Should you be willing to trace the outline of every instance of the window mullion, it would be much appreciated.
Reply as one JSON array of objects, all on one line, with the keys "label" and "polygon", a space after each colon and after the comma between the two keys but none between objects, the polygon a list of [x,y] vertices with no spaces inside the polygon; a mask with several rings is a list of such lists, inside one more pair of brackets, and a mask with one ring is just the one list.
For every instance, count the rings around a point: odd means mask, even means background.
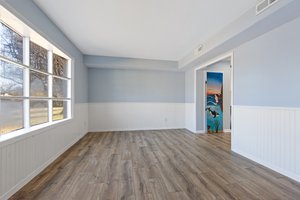
[{"label": "window mullion", "polygon": [[[50,49],[48,52],[48,72],[49,74],[53,74],[53,53]],[[53,97],[53,77],[52,75],[48,75],[48,97],[51,98]],[[53,122],[53,101],[54,100],[50,99],[48,101],[48,112],[49,122]]]},{"label": "window mullion", "polygon": [[[24,104],[23,116],[24,124],[24,128],[26,129],[30,127],[30,100],[28,99],[30,96],[30,72],[29,68],[24,68],[23,79],[23,96],[27,98],[23,100]],[[23,40],[23,64],[27,66],[29,66],[30,62],[30,51],[29,44],[30,40],[29,37],[24,37]]]}]

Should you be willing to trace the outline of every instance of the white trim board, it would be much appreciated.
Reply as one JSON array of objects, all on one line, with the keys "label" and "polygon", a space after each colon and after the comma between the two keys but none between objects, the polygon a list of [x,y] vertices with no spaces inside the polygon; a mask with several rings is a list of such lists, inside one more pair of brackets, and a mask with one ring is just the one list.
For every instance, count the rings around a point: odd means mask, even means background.
[{"label": "white trim board", "polygon": [[208,133],[204,130],[198,130],[194,133],[197,134],[205,134]]},{"label": "white trim board", "polygon": [[[205,130],[198,130],[194,133],[199,134],[205,134],[208,132]],[[231,133],[231,130],[229,129],[225,129],[224,128],[223,133]]]},{"label": "white trim board", "polygon": [[184,127],[172,127],[168,128],[153,128],[137,129],[110,129],[104,130],[106,129],[94,131],[89,131],[89,133],[93,133],[97,134],[98,133],[113,132],[117,133],[131,131],[151,131],[168,130],[172,130],[187,129]]}]

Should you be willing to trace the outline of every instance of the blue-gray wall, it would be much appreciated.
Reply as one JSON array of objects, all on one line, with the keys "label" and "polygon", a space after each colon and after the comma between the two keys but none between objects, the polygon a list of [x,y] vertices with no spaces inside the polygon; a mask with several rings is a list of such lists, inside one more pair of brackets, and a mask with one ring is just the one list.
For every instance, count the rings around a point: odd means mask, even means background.
[{"label": "blue-gray wall", "polygon": [[279,27],[253,40],[248,42],[237,48],[234,52],[234,104],[237,105],[264,106],[291,107],[300,107],[300,84],[299,80],[300,68],[300,18],[299,18]]},{"label": "blue-gray wall", "polygon": [[[296,18],[296,19],[278,27],[234,49],[234,105],[292,107],[300,107],[300,84],[299,80],[300,68],[300,44],[299,40],[300,30],[300,18]],[[186,103],[194,103],[194,69],[191,69],[186,72],[185,82],[186,86]]]},{"label": "blue-gray wall", "polygon": [[184,72],[157,71],[141,70],[100,69],[99,69],[91,68],[88,71],[89,102],[164,102],[185,103],[185,77]]},{"label": "blue-gray wall", "polygon": [[193,69],[191,69],[185,72],[185,102],[188,103],[194,103],[194,86],[195,72],[194,74],[195,70]]},{"label": "blue-gray wall", "polygon": [[298,17],[300,17],[299,6],[300,8],[300,0],[282,0],[284,1],[279,1],[269,9],[259,15],[255,15],[255,5],[234,21],[226,26],[215,35],[213,35],[209,40],[205,41],[205,47],[202,52],[202,56],[196,56],[192,50],[183,58],[179,62],[179,68],[185,69],[203,65],[207,61],[215,58],[226,52],[230,51],[238,46],[259,36],[265,33]]},{"label": "blue-gray wall", "polygon": [[[75,96],[75,103],[83,103],[87,102],[88,97],[87,92],[87,69],[83,63],[83,58],[82,54],[78,49],[63,33],[39,8],[32,0],[0,0],[0,3],[21,20],[40,34],[45,38],[63,51],[73,59],[74,66],[74,76],[75,84],[74,88]],[[71,13],[72,15],[71,11],[67,11]]]}]

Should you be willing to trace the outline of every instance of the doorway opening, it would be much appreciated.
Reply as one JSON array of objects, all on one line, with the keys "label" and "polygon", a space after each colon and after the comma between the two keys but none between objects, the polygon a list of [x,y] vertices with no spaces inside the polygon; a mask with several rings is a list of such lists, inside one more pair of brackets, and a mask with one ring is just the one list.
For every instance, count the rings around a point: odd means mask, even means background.
[{"label": "doorway opening", "polygon": [[[227,126],[225,121],[224,118],[224,114],[226,118],[226,103],[224,106],[224,97],[227,95],[224,95],[226,88],[224,88],[224,71],[205,71],[204,78],[205,76],[205,101],[204,99],[205,107],[205,115],[206,127],[207,133],[217,133],[224,132],[225,125],[226,126]],[[227,67],[227,64],[223,65],[222,63],[222,67]],[[219,66],[216,64],[211,67]]]},{"label": "doorway opening", "polygon": [[233,54],[231,53],[226,55],[225,55],[195,69],[195,99],[196,107],[195,105],[196,113],[196,133],[203,133],[231,133],[232,122],[233,88]]}]

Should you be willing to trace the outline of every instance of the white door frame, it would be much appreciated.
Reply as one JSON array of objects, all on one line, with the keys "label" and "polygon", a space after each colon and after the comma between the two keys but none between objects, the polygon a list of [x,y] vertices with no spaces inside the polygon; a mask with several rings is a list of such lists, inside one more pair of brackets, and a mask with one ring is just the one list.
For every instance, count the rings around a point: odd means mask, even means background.
[{"label": "white door frame", "polygon": [[[194,69],[194,100],[195,104],[194,108],[195,110],[194,114],[195,120],[195,127],[196,133],[206,133],[206,129],[205,124],[206,126],[206,120],[204,116],[204,120],[205,122],[204,125],[204,130],[197,130],[197,105],[196,107],[197,101],[197,94],[196,96],[197,90],[197,71],[201,69],[205,68],[215,63],[230,57],[231,69],[231,139],[233,136],[233,132],[234,132],[233,128],[234,118],[233,110],[234,100],[234,86],[233,88],[234,82],[234,55],[233,51],[228,53],[227,53],[215,58],[210,60],[204,64]],[[205,94],[204,98],[206,96]]]}]

